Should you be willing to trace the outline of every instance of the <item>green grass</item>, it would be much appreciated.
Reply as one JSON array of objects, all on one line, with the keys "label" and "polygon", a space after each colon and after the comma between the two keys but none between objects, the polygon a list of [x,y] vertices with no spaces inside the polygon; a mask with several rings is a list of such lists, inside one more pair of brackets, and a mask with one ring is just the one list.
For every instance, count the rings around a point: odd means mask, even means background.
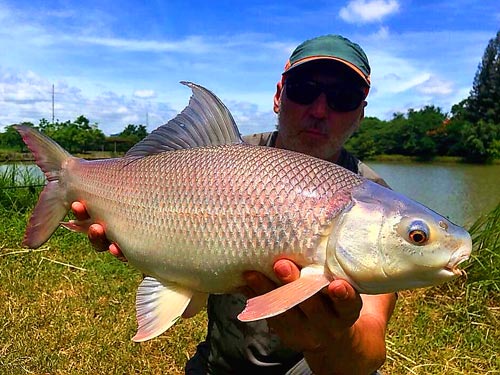
[{"label": "green grass", "polygon": [[[38,196],[39,189],[1,189],[11,183],[11,175],[7,174],[0,178],[0,374],[66,374],[70,373],[129,374],[181,374],[187,358],[193,354],[196,345],[206,335],[206,314],[200,314],[195,318],[181,321],[161,337],[139,345],[130,340],[136,329],[134,299],[141,275],[126,264],[120,262],[108,254],[98,253],[93,250],[84,236],[59,229],[46,245],[36,251],[26,251],[21,245],[25,224]],[[383,369],[386,374],[500,374],[499,344],[500,338],[500,206],[488,216],[477,221],[472,228],[475,252],[467,268],[468,278],[463,278],[439,287],[402,292],[387,334],[388,357]],[[27,176],[20,184],[41,183]]]}]

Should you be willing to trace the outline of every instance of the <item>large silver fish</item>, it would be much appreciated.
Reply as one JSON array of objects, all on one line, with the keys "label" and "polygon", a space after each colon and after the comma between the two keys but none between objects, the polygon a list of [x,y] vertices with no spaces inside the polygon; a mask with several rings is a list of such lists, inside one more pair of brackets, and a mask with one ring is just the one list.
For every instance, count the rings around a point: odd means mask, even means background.
[{"label": "large silver fish", "polygon": [[[147,275],[139,287],[136,303],[139,329],[133,340],[144,341],[165,332],[181,315],[192,315],[203,306],[207,293],[230,293],[245,283],[241,275],[247,270],[256,270],[277,281],[272,270],[273,263],[280,258],[290,259],[302,267],[300,278],[265,295],[250,300],[238,319],[248,321],[274,316],[296,305],[319,291],[335,278],[346,279],[361,293],[375,294],[438,284],[462,274],[456,266],[470,256],[471,240],[467,232],[429,209],[395,192],[378,185],[334,164],[302,154],[280,149],[248,145],[242,141],[231,114],[217,97],[201,86],[186,82],[193,92],[188,108],[133,147],[123,158],[89,161],[73,157],[53,141],[32,128],[16,126],[48,180],[26,230],[24,244],[34,249],[47,241],[68,212],[71,202],[79,200],[85,204],[92,221],[103,225],[109,239],[117,243],[131,264]],[[71,229],[85,231],[89,223],[73,222],[63,223]]]}]

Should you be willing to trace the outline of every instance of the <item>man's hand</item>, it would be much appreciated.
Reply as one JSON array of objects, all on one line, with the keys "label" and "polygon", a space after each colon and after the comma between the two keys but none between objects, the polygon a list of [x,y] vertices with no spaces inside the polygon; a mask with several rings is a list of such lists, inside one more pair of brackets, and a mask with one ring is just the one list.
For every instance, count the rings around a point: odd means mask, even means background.
[{"label": "man's hand", "polygon": [[[314,373],[319,374],[368,374],[379,368],[385,360],[385,328],[394,308],[395,300],[394,294],[375,296],[359,295],[347,281],[338,279],[331,282],[324,291],[313,296],[296,307],[268,320],[268,325],[281,339],[284,345],[294,350],[302,352]],[[245,277],[248,286],[246,295],[253,296],[263,294],[277,288],[273,282],[258,272],[246,272]],[[283,283],[288,283],[297,279],[300,275],[300,269],[291,261],[284,259],[275,262],[274,272]]]},{"label": "man's hand", "polygon": [[[88,229],[87,235],[90,241],[94,248],[98,251],[105,251],[109,250],[110,253],[122,261],[127,261],[117,244],[110,242],[106,237],[104,229],[100,224],[91,224]],[[71,208],[77,220],[84,221],[90,218],[83,203],[77,201],[72,203]]]}]

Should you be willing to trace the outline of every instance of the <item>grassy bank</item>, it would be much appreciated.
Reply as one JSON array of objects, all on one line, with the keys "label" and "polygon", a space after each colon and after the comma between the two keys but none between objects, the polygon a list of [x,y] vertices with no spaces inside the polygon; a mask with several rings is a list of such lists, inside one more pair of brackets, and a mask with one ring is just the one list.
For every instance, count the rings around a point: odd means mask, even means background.
[{"label": "grassy bank", "polygon": [[[10,184],[9,177],[4,183],[0,175],[0,374],[66,374],[70,373],[129,374],[182,374],[185,360],[194,353],[195,345],[205,336],[206,316],[201,314],[192,319],[181,321],[161,337],[142,344],[134,344],[130,340],[136,329],[134,301],[141,275],[108,254],[99,254],[92,249],[84,236],[59,229],[45,246],[35,251],[26,251],[20,245],[27,219],[38,195],[39,189],[1,189],[2,184]],[[386,374],[487,374],[500,373],[500,359],[497,352],[500,339],[500,254],[498,235],[500,231],[500,206],[488,218],[477,222],[473,228],[475,253],[468,267],[468,280],[463,279],[438,287],[402,293],[388,331],[388,359],[384,367]],[[41,181],[28,180],[21,184],[35,184]]]},{"label": "grassy bank", "polygon": [[[4,150],[0,149],[0,163],[19,162],[33,162],[34,160],[32,154],[28,152],[24,153],[8,150]],[[99,159],[103,159],[107,158],[123,156],[123,153],[117,153],[106,151],[93,151],[88,153],[80,154],[74,154],[74,156],[79,157],[90,160]]]}]

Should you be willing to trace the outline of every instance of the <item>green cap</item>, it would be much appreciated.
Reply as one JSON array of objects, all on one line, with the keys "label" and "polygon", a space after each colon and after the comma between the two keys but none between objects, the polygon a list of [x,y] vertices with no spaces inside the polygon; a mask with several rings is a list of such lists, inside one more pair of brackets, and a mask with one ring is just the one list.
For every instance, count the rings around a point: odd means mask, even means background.
[{"label": "green cap", "polygon": [[367,56],[359,45],[340,35],[324,35],[303,42],[295,49],[285,67],[284,75],[296,67],[311,61],[324,60],[334,60],[345,64],[353,70],[370,86],[370,68]]}]

